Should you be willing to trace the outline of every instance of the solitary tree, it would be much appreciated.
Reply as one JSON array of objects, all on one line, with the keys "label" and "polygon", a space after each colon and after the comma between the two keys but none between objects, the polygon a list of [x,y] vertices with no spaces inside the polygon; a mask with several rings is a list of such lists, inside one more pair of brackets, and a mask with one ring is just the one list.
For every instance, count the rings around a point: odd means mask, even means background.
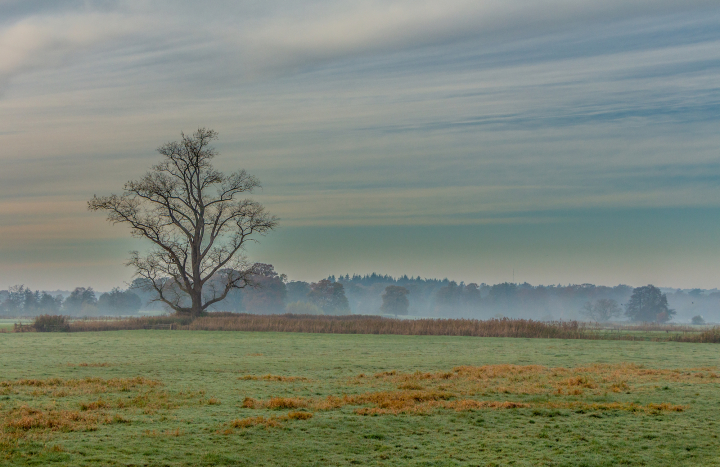
[{"label": "solitary tree", "polygon": [[123,195],[95,196],[87,203],[90,210],[107,212],[109,221],[114,224],[128,224],[133,236],[150,240],[154,246],[144,257],[134,250],[127,264],[135,267],[137,276],[145,279],[144,283],[157,293],[156,301],[161,301],[180,314],[201,315],[210,306],[224,299],[230,291],[250,284],[253,270],[243,254],[246,244],[276,227],[278,219],[267,214],[262,206],[253,200],[240,198],[260,186],[259,180],[242,170],[227,175],[214,169],[211,163],[217,152],[208,144],[218,136],[214,130],[200,128],[190,136],[183,134],[180,141],[167,143],[157,150],[165,159],[139,180],[126,182]]},{"label": "solitary tree", "polygon": [[587,302],[585,304],[581,310],[581,313],[591,319],[597,322],[606,322],[611,320],[612,318],[620,316],[622,311],[620,307],[616,301],[611,299],[598,299],[595,303]]},{"label": "solitary tree", "polygon": [[669,309],[666,295],[657,288],[652,285],[635,288],[629,301],[626,306],[626,310],[625,314],[633,321],[654,322],[666,322],[675,314],[674,310]]},{"label": "solitary tree", "polygon": [[408,313],[409,302],[407,296],[410,292],[406,287],[391,285],[386,287],[384,292],[382,295],[382,304],[380,308],[381,311],[386,314],[403,315],[407,315]]}]

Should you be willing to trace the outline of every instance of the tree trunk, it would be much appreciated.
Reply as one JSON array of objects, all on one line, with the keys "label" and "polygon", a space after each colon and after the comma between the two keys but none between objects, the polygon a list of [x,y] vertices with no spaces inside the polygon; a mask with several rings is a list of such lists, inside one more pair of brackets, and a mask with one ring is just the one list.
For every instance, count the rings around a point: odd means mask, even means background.
[{"label": "tree trunk", "polygon": [[202,290],[198,290],[192,289],[191,294],[192,303],[190,313],[193,318],[197,318],[203,314],[202,303]]}]

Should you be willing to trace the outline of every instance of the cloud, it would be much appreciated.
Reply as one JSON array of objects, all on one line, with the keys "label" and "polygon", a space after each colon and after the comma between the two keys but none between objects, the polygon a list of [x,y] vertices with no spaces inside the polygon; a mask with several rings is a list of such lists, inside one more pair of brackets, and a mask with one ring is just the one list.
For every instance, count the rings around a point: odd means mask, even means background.
[{"label": "cloud", "polygon": [[681,4],[671,1],[648,2],[643,0],[609,1],[601,2],[558,0],[531,1],[517,0],[493,1],[448,0],[448,2],[415,1],[310,2],[301,2],[302,7],[289,9],[290,13],[284,13],[284,8],[276,8],[259,18],[241,22],[237,27],[225,28],[226,37],[245,53],[246,67],[268,69],[299,66],[371,53],[390,53],[405,49],[441,45],[473,38],[481,40],[480,45],[490,46],[550,34],[556,34],[596,25],[608,24],[613,21],[637,22],[643,18],[651,18],[715,6],[712,1],[692,0]]},{"label": "cloud", "polygon": [[[218,0],[198,6],[197,1],[27,1],[0,2],[0,109],[0,160],[0,230],[15,258],[30,257],[39,245],[68,260],[73,256],[65,245],[98,239],[98,258],[126,235],[84,208],[89,196],[119,191],[124,181],[139,178],[158,158],[153,148],[201,125],[220,130],[218,167],[225,171],[246,168],[266,183],[258,198],[283,219],[283,227],[324,230],[336,226],[398,226],[422,233],[434,225],[494,228],[562,222],[586,210],[714,209],[718,202],[717,125],[720,112],[720,39],[717,1],[611,0],[604,2],[557,0],[464,1],[303,1],[245,2]],[[118,248],[118,269],[127,247]]]},{"label": "cloud", "polygon": [[0,27],[0,83],[25,72],[62,66],[96,51],[110,53],[129,44],[137,46],[133,55],[122,58],[129,64],[147,59],[147,48],[154,49],[157,66],[163,66],[163,54],[168,58],[183,55],[188,79],[210,65],[207,76],[219,71],[256,79],[266,75],[369,54],[384,54],[474,39],[485,47],[621,21],[629,23],[680,12],[684,14],[714,6],[714,1],[690,0],[684,2],[632,0],[599,2],[560,0],[527,1],[523,0],[488,1],[450,0],[444,2],[396,0],[337,1],[269,2],[258,5],[233,2],[215,2],[199,9],[194,2],[125,2],[85,1],[80,8],[76,2],[30,2],[21,9],[19,1],[0,5],[12,19]]},{"label": "cloud", "polygon": [[87,14],[65,14],[58,16],[33,16],[16,22],[0,31],[0,82],[9,80],[13,77],[26,72],[46,68],[52,68],[65,65],[82,54],[94,49],[105,47],[114,40],[142,33],[147,25],[140,18],[129,18],[119,14],[85,13]]}]

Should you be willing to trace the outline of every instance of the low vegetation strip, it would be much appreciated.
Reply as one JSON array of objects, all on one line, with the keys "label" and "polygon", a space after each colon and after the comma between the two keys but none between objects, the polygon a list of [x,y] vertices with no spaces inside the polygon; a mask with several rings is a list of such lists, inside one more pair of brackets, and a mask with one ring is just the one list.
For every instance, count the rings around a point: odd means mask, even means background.
[{"label": "low vegetation strip", "polygon": [[284,315],[255,315],[243,314],[230,317],[204,317],[196,319],[187,327],[191,330],[228,331],[284,332],[332,333],[343,334],[375,334],[464,336],[483,337],[518,337],[563,338],[570,339],[585,338],[590,335],[583,325],[577,321],[548,323],[530,320],[495,319],[484,321],[465,319],[428,319],[404,320],[370,316],[349,315],[342,316]]},{"label": "low vegetation strip", "polygon": [[667,325],[661,327],[636,325],[619,328],[604,329],[592,324],[575,321],[544,322],[527,319],[512,319],[506,318],[485,320],[463,319],[420,319],[412,320],[363,315],[328,316],[287,314],[279,315],[262,315],[219,312],[195,319],[179,316],[171,316],[116,319],[111,318],[71,320],[61,316],[40,316],[30,325],[16,326],[15,332],[37,331],[42,332],[77,332],[135,330],[243,331],[248,332],[291,332],[347,334],[437,335],[448,336],[574,339],[637,340],[671,341],[701,343],[720,343],[720,327],[690,332],[686,327]]}]

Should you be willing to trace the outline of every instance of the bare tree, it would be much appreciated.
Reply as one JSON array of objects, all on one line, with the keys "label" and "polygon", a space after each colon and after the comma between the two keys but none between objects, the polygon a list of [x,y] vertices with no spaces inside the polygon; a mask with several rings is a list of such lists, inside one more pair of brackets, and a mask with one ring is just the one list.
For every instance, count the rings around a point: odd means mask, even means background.
[{"label": "bare tree", "polygon": [[214,169],[210,161],[218,154],[209,144],[218,137],[214,130],[201,128],[189,137],[183,133],[181,141],[167,143],[157,150],[165,159],[139,180],[126,182],[123,195],[95,196],[87,203],[90,210],[107,212],[109,223],[129,225],[133,236],[150,240],[154,244],[147,256],[133,251],[127,265],[135,267],[137,275],[157,293],[156,301],[162,301],[178,313],[199,316],[210,306],[224,299],[232,289],[250,285],[253,269],[244,256],[245,244],[274,229],[278,219],[268,214],[259,203],[242,197],[260,186],[259,180],[242,170],[226,175]]}]

